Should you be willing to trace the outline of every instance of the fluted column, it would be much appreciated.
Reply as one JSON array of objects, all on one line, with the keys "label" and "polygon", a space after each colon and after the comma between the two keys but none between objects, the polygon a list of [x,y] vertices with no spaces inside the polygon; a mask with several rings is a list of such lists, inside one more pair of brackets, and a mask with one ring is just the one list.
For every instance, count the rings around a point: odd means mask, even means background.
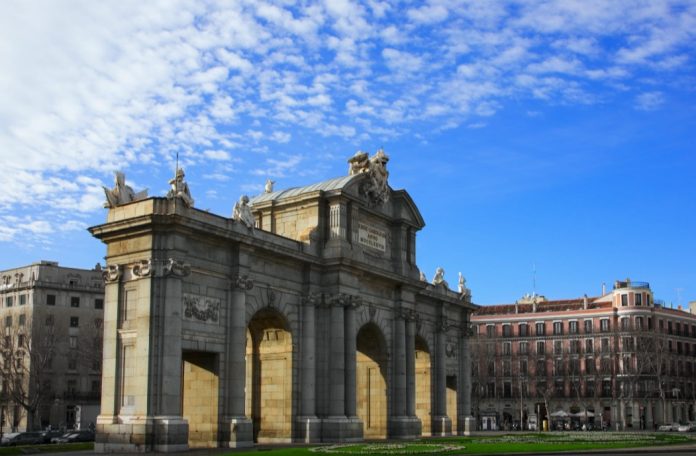
[{"label": "fluted column", "polygon": [[400,313],[396,313],[394,321],[394,333],[393,348],[394,352],[393,371],[393,377],[392,416],[396,416],[401,417],[406,415],[406,394],[407,396],[406,377],[405,344],[405,323],[404,316]]},{"label": "fluted column", "polygon": [[345,414],[348,418],[357,416],[356,409],[356,341],[357,337],[355,315],[355,309],[359,304],[359,300],[355,298],[350,298],[346,304],[344,313],[345,343]]},{"label": "fluted column", "polygon": [[329,373],[330,387],[330,403],[329,410],[330,416],[334,417],[345,416],[345,331],[344,314],[345,296],[339,295],[332,298],[330,311],[331,317],[330,348]]},{"label": "fluted column", "polygon": [[406,338],[405,343],[406,355],[405,359],[406,377],[407,402],[406,413],[407,416],[412,417],[416,415],[415,406],[416,395],[415,386],[415,341],[416,323],[415,316],[411,314],[407,318],[405,325],[406,325]]},{"label": "fluted column", "polygon": [[435,363],[436,374],[435,377],[435,407],[434,414],[439,417],[448,416],[446,402],[446,374],[445,355],[446,335],[447,325],[442,323],[436,336],[437,340],[436,344]]}]

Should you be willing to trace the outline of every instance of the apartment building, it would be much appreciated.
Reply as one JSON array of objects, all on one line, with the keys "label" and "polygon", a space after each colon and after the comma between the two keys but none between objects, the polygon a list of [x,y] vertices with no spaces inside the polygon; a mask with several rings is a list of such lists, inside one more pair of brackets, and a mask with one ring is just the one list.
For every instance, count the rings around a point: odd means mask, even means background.
[{"label": "apartment building", "polygon": [[529,295],[513,304],[480,307],[471,318],[475,336],[472,346],[472,399],[474,412],[480,429],[541,429],[545,424],[553,428],[578,428],[582,425],[615,429],[652,429],[660,424],[696,420],[696,302],[687,309],[673,309],[654,299],[648,282],[616,281],[612,290],[601,296],[562,300],[548,300],[538,295]]},{"label": "apartment building", "polygon": [[101,359],[104,288],[101,267],[90,270],[62,267],[56,262],[42,261],[30,265],[0,272],[0,324],[3,332],[0,341],[0,420],[2,433],[27,429],[60,428],[86,428],[95,422],[98,414],[101,389]]}]

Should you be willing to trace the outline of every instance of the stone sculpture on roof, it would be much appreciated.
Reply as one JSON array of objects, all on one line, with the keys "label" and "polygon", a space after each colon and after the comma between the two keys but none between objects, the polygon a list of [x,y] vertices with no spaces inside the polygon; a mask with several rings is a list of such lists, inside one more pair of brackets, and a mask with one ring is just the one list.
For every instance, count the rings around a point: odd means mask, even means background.
[{"label": "stone sculpture on roof", "polygon": [[274,189],[274,187],[275,181],[273,181],[269,178],[267,178],[264,188],[264,192],[267,193],[272,193]]},{"label": "stone sculpture on roof", "polygon": [[447,282],[444,278],[445,270],[441,267],[437,267],[435,275],[432,280],[432,284],[436,286],[441,285],[445,287],[445,288],[449,288],[449,286]]},{"label": "stone sculpture on roof", "polygon": [[464,276],[459,271],[458,276],[458,291],[460,295],[460,299],[465,297],[470,294],[470,290],[466,287],[466,280]]},{"label": "stone sculpture on roof", "polygon": [[366,173],[368,177],[361,187],[361,192],[368,200],[373,205],[385,204],[389,199],[389,190],[388,181],[389,173],[386,168],[389,158],[383,150],[379,149],[376,154],[369,158],[366,152],[359,151],[348,160],[349,166],[349,175],[353,175],[362,173]]},{"label": "stone sculpture on roof", "polygon": [[194,201],[190,193],[188,185],[184,180],[185,175],[182,168],[177,168],[176,174],[174,178],[169,180],[169,183],[171,187],[167,195],[168,199],[178,198],[182,200],[186,207],[193,207]]},{"label": "stone sculpture on roof", "polygon": [[129,186],[125,184],[125,174],[120,171],[115,171],[115,184],[113,189],[110,189],[103,187],[107,201],[103,204],[105,208],[112,208],[124,204],[147,198],[147,189],[141,191],[137,193]]},{"label": "stone sculpture on roof", "polygon": [[232,218],[237,221],[242,223],[248,228],[252,230],[254,229],[255,221],[253,214],[249,205],[249,197],[246,195],[242,195],[239,200],[235,205],[233,210],[233,214]]}]

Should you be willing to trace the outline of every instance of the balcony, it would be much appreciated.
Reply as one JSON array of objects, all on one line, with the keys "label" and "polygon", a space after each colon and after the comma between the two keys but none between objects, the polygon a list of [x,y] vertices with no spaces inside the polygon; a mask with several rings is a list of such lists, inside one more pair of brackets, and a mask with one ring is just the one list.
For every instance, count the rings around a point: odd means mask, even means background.
[{"label": "balcony", "polygon": [[649,282],[631,281],[629,278],[625,281],[615,281],[613,289],[615,290],[620,289],[650,289]]}]

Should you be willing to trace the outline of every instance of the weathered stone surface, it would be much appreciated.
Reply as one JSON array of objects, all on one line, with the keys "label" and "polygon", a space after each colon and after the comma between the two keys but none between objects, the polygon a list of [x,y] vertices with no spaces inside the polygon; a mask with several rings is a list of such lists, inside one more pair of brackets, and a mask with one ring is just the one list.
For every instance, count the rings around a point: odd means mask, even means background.
[{"label": "weathered stone surface", "polygon": [[110,209],[107,223],[90,230],[107,245],[107,263],[124,272],[107,285],[105,327],[104,390],[96,449],[100,451],[176,451],[196,446],[243,447],[258,442],[343,442],[374,438],[415,438],[425,433],[449,434],[459,409],[458,384],[468,382],[459,349],[449,355],[440,352],[447,348],[435,335],[442,331],[457,344],[459,331],[468,325],[468,314],[476,306],[447,287],[423,282],[416,264],[416,232],[425,225],[409,194],[386,187],[388,195],[366,194],[367,171],[302,188],[268,192],[250,199],[257,230],[238,222],[156,197]]}]

